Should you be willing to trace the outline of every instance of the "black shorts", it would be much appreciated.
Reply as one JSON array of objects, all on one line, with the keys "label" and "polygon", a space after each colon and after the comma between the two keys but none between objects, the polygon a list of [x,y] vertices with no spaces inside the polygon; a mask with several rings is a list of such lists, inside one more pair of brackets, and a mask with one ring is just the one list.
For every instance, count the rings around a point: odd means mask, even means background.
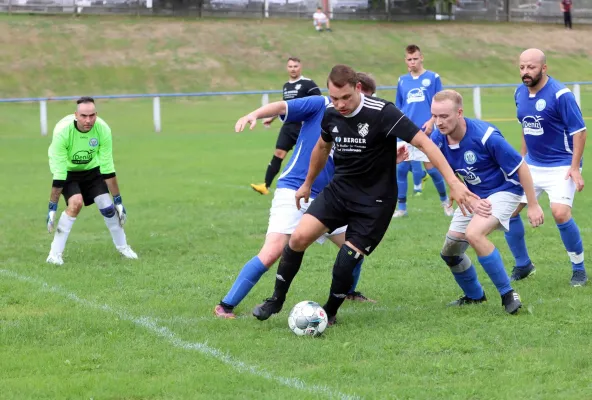
[{"label": "black shorts", "polygon": [[102,194],[108,194],[109,192],[107,185],[100,172],[100,168],[99,167],[86,171],[69,171],[63,188],[63,195],[67,204],[69,198],[76,194],[82,194],[83,199],[85,207],[94,204],[94,198]]},{"label": "black shorts", "polygon": [[292,150],[296,143],[300,132],[301,127],[301,123],[284,123],[281,128],[278,137],[276,144],[276,148],[288,152]]},{"label": "black shorts", "polygon": [[367,255],[371,254],[381,241],[389,227],[396,205],[396,199],[370,206],[353,202],[338,194],[328,185],[323,190],[310,205],[306,213],[315,217],[325,225],[330,232],[340,227],[347,225],[346,240],[351,242],[356,247]]}]

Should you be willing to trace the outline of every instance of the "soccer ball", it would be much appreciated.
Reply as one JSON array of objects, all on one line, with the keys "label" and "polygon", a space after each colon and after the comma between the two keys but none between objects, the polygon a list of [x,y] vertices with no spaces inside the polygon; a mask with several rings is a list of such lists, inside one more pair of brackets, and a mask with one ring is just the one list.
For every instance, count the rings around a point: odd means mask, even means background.
[{"label": "soccer ball", "polygon": [[311,301],[302,301],[294,306],[290,312],[288,319],[288,324],[291,330],[298,336],[320,336],[326,328],[328,323],[328,318],[326,312],[318,303]]}]

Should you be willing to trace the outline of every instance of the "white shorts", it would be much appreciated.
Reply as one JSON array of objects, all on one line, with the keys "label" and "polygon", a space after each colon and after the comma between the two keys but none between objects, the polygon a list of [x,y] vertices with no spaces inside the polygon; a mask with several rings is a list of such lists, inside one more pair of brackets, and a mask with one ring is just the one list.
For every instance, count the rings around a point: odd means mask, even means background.
[{"label": "white shorts", "polygon": [[401,146],[406,146],[409,152],[409,156],[407,160],[404,161],[414,161],[429,162],[429,160],[427,156],[422,152],[414,146],[405,142],[398,142],[397,147],[398,148],[403,147]]},{"label": "white shorts", "polygon": [[[308,203],[301,202],[301,210],[297,210],[295,199],[295,190],[285,188],[275,189],[270,212],[267,234],[273,233],[277,233],[290,235],[294,232],[302,217],[312,202],[311,198]],[[346,231],[347,226],[343,226],[330,233],[325,234],[317,239],[318,243],[323,244],[328,237],[340,234]]]},{"label": "white shorts", "polygon": [[[550,203],[556,203],[563,204],[571,207],[576,193],[576,186],[572,179],[564,180],[570,166],[550,167],[541,167],[528,165],[533,179],[535,193],[538,198],[543,191],[547,193]],[[520,202],[527,203],[525,195]]]},{"label": "white shorts", "polygon": [[[522,196],[509,192],[498,192],[491,195],[487,198],[492,203],[492,215],[499,220],[501,226],[500,230],[509,231],[509,221],[512,215],[519,205],[521,201]],[[464,216],[459,208],[457,208],[452,219],[449,230],[452,231],[464,234],[468,225],[472,219],[473,215]]]}]

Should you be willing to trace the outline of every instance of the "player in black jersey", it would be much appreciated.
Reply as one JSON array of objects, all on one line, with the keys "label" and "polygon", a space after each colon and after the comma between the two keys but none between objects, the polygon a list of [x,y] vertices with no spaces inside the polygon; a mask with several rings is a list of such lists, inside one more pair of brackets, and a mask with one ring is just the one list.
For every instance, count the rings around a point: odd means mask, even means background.
[{"label": "player in black jersey", "polygon": [[397,137],[419,148],[442,174],[449,186],[451,201],[457,201],[463,214],[472,212],[468,202],[476,197],[456,176],[439,149],[420,129],[389,101],[361,94],[359,78],[351,66],[337,65],[332,69],[327,82],[331,103],[327,107],[321,126],[321,136],[312,154],[307,179],[295,195],[298,206],[301,199],[308,200],[312,183],[324,166],[332,150],[335,164],[335,173],[333,179],[323,190],[307,210],[283,251],[278,268],[273,296],[253,310],[254,316],[263,321],[281,310],[291,283],[300,268],[305,250],[319,236],[340,226],[347,225],[346,242],[339,251],[333,269],[333,278],[327,303],[323,306],[332,324],[352,282],[352,270],[361,258],[372,253],[386,233],[396,206],[397,192],[396,167]]},{"label": "player in black jersey", "polygon": [[[268,188],[271,186],[273,180],[280,170],[282,162],[288,153],[294,146],[297,140],[301,127],[301,123],[287,122],[282,125],[279,133],[273,158],[268,165],[265,176],[265,182],[260,184],[251,184],[252,188],[261,194],[269,194]],[[287,69],[290,79],[283,86],[283,101],[315,95],[321,95],[321,92],[316,83],[312,80],[302,76],[302,67],[300,59],[296,57],[289,57],[287,64]],[[268,127],[277,117],[271,117],[263,121],[264,126]]]}]

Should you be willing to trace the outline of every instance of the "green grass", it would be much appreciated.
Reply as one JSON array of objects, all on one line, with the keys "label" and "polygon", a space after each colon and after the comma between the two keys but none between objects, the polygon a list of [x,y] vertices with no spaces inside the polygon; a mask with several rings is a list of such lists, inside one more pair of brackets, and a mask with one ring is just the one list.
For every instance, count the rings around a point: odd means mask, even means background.
[{"label": "green grass", "polygon": [[[428,182],[424,197],[409,199],[410,218],[393,221],[380,247],[365,261],[359,288],[379,302],[375,305],[345,303],[340,313],[340,321],[319,339],[297,338],[286,327],[289,307],[306,298],[323,302],[327,295],[336,248],[330,244],[310,247],[283,312],[263,324],[250,316],[251,308],[272,292],[274,273],[266,274],[237,310],[241,317],[233,321],[219,321],[212,316],[213,307],[225,295],[242,265],[257,253],[264,239],[271,197],[258,196],[247,185],[262,180],[280,126],[239,134],[233,132],[234,121],[261,102],[259,96],[163,100],[163,133],[153,133],[150,100],[100,101],[98,110],[113,128],[115,162],[129,219],[126,231],[129,242],[141,258],[135,262],[122,260],[115,251],[101,217],[94,206],[83,210],[70,235],[63,268],[44,264],[52,237],[45,230],[45,216],[51,180],[46,154],[50,139],[39,135],[38,104],[0,104],[0,161],[3,211],[0,220],[0,399],[92,398],[97,399],[252,399],[358,397],[369,399],[584,399],[592,390],[592,363],[589,356],[590,323],[589,288],[570,288],[570,264],[544,199],[546,223],[536,230],[527,227],[527,241],[538,275],[515,285],[525,304],[519,316],[505,316],[495,289],[480,267],[476,269],[491,301],[479,306],[451,310],[444,305],[461,293],[438,254],[449,222],[441,211],[433,185]],[[514,145],[518,145],[519,126],[513,119],[512,89],[483,90],[483,116],[494,121]],[[121,90],[148,91],[137,81],[121,81],[125,76],[100,81],[90,60],[88,72],[58,94],[73,94],[85,86],[104,93]],[[57,68],[39,78],[38,89],[24,68],[13,84],[2,82],[5,95],[41,95],[47,82],[63,82],[66,76]],[[442,67],[455,72],[454,83],[495,81],[463,59],[442,58]],[[592,240],[591,199],[586,190],[576,196],[574,214],[585,244]],[[49,103],[50,126],[72,109],[68,102]],[[284,76],[280,73],[258,78],[251,88],[277,88]],[[369,70],[394,82],[395,72],[391,58]],[[144,75],[163,82],[162,88],[173,89],[177,78],[154,69]],[[394,28],[387,30],[384,48],[400,46],[407,39]],[[513,261],[501,233],[491,235],[510,270]],[[44,30],[42,18],[1,19],[5,25],[20,20]],[[592,116],[592,91],[582,93],[583,114]],[[257,75],[240,69],[234,76],[239,83]],[[589,80],[589,69],[580,69],[568,79]],[[359,53],[341,53],[344,62],[354,62]],[[200,84],[188,79],[186,91],[198,89]],[[472,115],[470,91],[466,93],[467,115]],[[486,69],[505,70],[504,59]],[[127,25],[143,25],[136,19],[122,22],[122,32]],[[502,81],[516,81],[513,68]],[[283,46],[288,37],[269,38]],[[262,378],[263,370],[281,380]],[[434,60],[430,67],[440,72],[440,64]],[[281,378],[301,379],[303,386]],[[31,62],[32,53],[24,53],[23,60]],[[327,62],[316,67],[325,74]],[[274,25],[261,24],[264,33]],[[223,69],[211,79],[222,79]],[[592,179],[587,168],[583,177]]]}]

